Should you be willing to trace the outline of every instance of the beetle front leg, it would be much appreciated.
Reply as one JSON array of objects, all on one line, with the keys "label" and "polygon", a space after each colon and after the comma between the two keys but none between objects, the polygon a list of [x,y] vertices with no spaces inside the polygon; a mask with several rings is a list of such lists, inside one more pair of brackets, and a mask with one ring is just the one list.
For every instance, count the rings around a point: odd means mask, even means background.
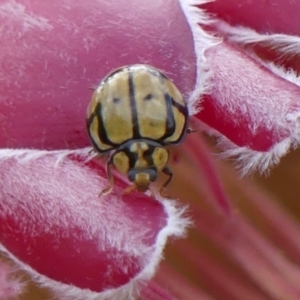
[{"label": "beetle front leg", "polygon": [[162,197],[168,197],[163,193],[165,189],[171,181],[173,177],[173,173],[172,172],[169,168],[170,167],[166,167],[161,171],[165,174],[169,176],[169,177],[165,183],[160,187],[159,192]]},{"label": "beetle front leg", "polygon": [[112,167],[112,163],[111,160],[109,160],[106,165],[106,171],[109,183],[109,186],[100,192],[99,197],[103,195],[108,195],[112,190],[114,186],[114,179],[111,168]]}]

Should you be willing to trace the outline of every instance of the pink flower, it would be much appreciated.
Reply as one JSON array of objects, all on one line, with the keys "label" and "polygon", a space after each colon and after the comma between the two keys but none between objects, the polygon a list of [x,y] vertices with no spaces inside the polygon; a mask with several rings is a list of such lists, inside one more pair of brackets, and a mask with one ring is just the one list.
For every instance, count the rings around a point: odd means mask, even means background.
[{"label": "pink flower", "polygon": [[[205,5],[199,1],[132,1],[60,1],[4,0],[0,3],[1,45],[1,88],[0,177],[0,220],[1,228],[0,241],[2,251],[37,281],[50,289],[60,299],[125,299],[136,296],[140,291],[143,299],[204,299],[225,297],[238,300],[248,294],[248,299],[283,298],[298,299],[300,292],[297,285],[299,274],[297,262],[291,262],[299,253],[298,245],[292,238],[300,233],[298,226],[289,215],[280,209],[251,183],[239,180],[229,168],[217,165],[211,157],[209,149],[198,134],[190,135],[179,150],[179,163],[172,165],[175,177],[169,191],[176,198],[180,196],[181,203],[159,197],[155,199],[138,192],[121,195],[128,182],[116,173],[116,184],[112,194],[99,198],[98,194],[108,184],[102,159],[92,159],[91,148],[85,126],[85,113],[92,94],[89,88],[97,85],[108,72],[120,66],[138,63],[146,63],[164,70],[179,88],[187,100],[194,129],[202,128],[217,138],[223,149],[222,156],[229,157],[234,156],[244,175],[253,170],[266,171],[298,143],[299,90],[296,64],[289,57],[296,52],[299,34],[273,17],[274,11],[261,17],[257,16],[259,4],[240,1],[240,10],[233,4],[219,0]],[[265,235],[248,220],[245,211],[235,212],[220,178],[225,175],[227,180],[247,196],[245,202],[254,212],[250,217],[260,216],[264,225],[277,233],[273,236]],[[205,250],[205,244],[188,239],[179,243],[167,263],[160,263],[167,240],[173,237],[183,237],[190,222],[191,217],[194,221],[193,233],[217,247],[216,254],[227,253],[220,259]],[[298,5],[277,0],[276,4],[283,16],[290,9],[290,26]],[[193,266],[189,269],[195,276],[194,284],[173,268],[183,268],[186,261]],[[191,199],[205,198],[210,207],[203,209]],[[201,283],[201,289],[197,286],[200,274],[208,274]],[[16,287],[14,294],[3,293],[3,299],[19,294]],[[294,67],[294,71],[283,70],[282,66]],[[271,24],[271,30],[265,34],[267,24]],[[257,19],[261,22],[253,26],[252,19]],[[284,257],[281,250],[285,251],[292,259]],[[184,203],[190,202],[188,214]],[[276,66],[277,57],[283,59]],[[158,270],[156,277],[146,285]],[[212,18],[208,12],[217,14]],[[242,206],[234,202],[234,207]]]}]

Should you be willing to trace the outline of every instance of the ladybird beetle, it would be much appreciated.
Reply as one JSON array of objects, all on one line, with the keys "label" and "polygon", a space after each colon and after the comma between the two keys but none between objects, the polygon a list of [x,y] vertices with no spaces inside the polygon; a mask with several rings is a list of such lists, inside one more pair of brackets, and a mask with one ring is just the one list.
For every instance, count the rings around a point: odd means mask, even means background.
[{"label": "ladybird beetle", "polygon": [[99,153],[104,153],[113,150],[106,164],[106,172],[111,185],[99,194],[107,194],[111,192],[114,182],[111,168],[112,164],[119,172],[128,176],[129,181],[134,183],[124,191],[128,192],[134,189],[143,192],[147,191],[151,182],[157,180],[157,173],[161,171],[169,177],[160,189],[160,194],[171,180],[173,175],[168,166],[169,152],[164,146],[181,143],[188,131],[188,108],[181,94],[173,82],[169,80],[167,76],[160,71],[150,66],[138,64],[119,68],[108,75],[94,91],[92,98],[87,110],[87,118],[86,122],[89,136],[95,150]]}]

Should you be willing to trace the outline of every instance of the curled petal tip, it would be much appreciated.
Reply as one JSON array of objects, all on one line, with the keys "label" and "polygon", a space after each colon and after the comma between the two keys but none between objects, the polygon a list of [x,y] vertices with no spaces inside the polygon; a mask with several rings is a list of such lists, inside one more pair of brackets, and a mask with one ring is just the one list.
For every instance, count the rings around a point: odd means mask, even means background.
[{"label": "curled petal tip", "polygon": [[[93,161],[85,162],[78,154],[66,156],[57,163],[57,158],[51,151],[38,156],[37,150],[28,160],[25,149],[20,157],[1,158],[1,199],[0,204],[1,243],[10,257],[28,266],[33,274],[38,273],[44,278],[49,278],[64,285],[73,285],[80,289],[87,289],[94,292],[99,292],[126,286],[125,290],[151,277],[154,270],[160,259],[166,239],[170,236],[183,234],[185,221],[174,205],[170,204],[165,205],[141,193],[134,192],[123,197],[120,190],[127,184],[116,178],[117,185],[115,191],[106,196],[98,197],[99,189],[105,186],[104,169]],[[32,154],[28,149],[28,155]]]}]

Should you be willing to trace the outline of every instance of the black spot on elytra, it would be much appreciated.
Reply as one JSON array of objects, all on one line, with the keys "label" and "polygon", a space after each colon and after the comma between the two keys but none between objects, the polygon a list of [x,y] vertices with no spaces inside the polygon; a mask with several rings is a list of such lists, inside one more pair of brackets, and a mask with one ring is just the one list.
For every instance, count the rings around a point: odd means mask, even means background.
[{"label": "black spot on elytra", "polygon": [[145,98],[143,99],[147,101],[152,99],[153,97],[153,95],[152,94],[148,94],[148,95],[144,97]]},{"label": "black spot on elytra", "polygon": [[119,98],[113,98],[113,103],[115,103],[116,104],[121,102],[121,99]]}]

